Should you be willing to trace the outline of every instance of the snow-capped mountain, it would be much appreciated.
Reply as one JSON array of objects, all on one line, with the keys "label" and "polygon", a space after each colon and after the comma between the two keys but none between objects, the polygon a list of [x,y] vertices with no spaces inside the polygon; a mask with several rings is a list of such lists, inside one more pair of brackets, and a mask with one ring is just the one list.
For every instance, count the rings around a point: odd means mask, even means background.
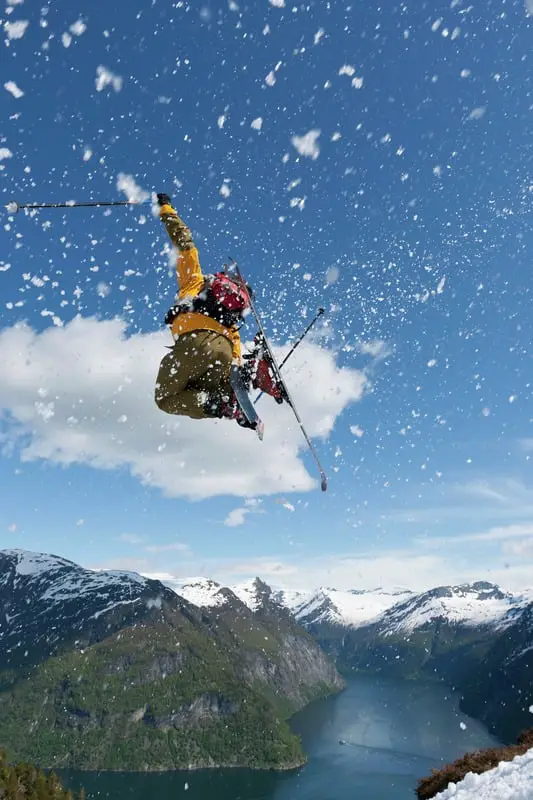
[{"label": "snow-capped mountain", "polygon": [[480,627],[489,626],[495,629],[501,629],[513,623],[522,613],[531,600],[526,596],[502,591],[498,586],[485,582],[441,587],[409,597],[394,605],[382,614],[377,622],[381,632],[388,635],[401,633],[408,634],[436,621],[444,621],[452,625],[468,627]]},{"label": "snow-capped mountain", "polygon": [[231,595],[235,596],[255,613],[267,600],[287,609],[304,628],[317,623],[327,623],[344,627],[354,627],[366,624],[375,619],[386,609],[412,594],[408,589],[392,590],[388,592],[382,589],[342,591],[324,587],[314,591],[303,591],[272,588],[258,578],[241,583],[227,586],[207,578],[199,577],[168,581],[167,585],[188,601],[198,606],[207,608],[219,606],[230,601]]},{"label": "snow-capped mountain", "polygon": [[207,578],[200,577],[168,582],[169,586],[194,605],[207,608],[224,605],[235,595],[252,611],[257,611],[266,598],[288,609],[298,622],[313,633],[328,626],[339,628],[353,629],[373,624],[378,625],[382,633],[410,633],[436,620],[469,627],[486,626],[502,628],[513,623],[531,602],[531,596],[502,591],[498,586],[486,582],[440,587],[419,594],[402,587],[386,590],[380,587],[373,590],[354,590],[342,591],[326,586],[310,592],[282,589],[273,589],[258,578],[228,587]]},{"label": "snow-capped mountain", "polygon": [[274,592],[268,585],[258,578],[234,585],[226,586],[207,578],[197,577],[170,581],[166,584],[187,601],[197,606],[204,608],[222,607],[236,600],[240,601],[253,612],[257,612],[268,603],[273,603],[283,608],[287,607],[278,597],[279,593]]},{"label": "snow-capped mountain", "polygon": [[87,570],[61,557],[20,550],[2,550],[0,556],[0,668],[30,665],[41,658],[43,653],[52,654],[65,643],[77,640],[85,644],[114,631],[120,625],[140,619],[152,608],[160,606],[163,598],[174,594],[160,583],[129,572]]},{"label": "snow-capped mountain", "polygon": [[[255,614],[230,589],[199,579],[182,588],[194,604],[158,581],[132,573],[88,570],[60,557],[18,550],[0,551],[0,705],[2,709],[0,748],[8,747],[16,758],[57,766],[85,769],[167,769],[179,766],[214,766],[213,754],[206,751],[202,733],[206,720],[219,727],[217,742],[223,741],[221,764],[256,766],[262,742],[273,750],[266,764],[292,767],[301,763],[285,745],[289,730],[281,729],[288,710],[300,710],[311,698],[343,688],[343,681],[332,663],[285,609],[270,601],[271,589],[260,581],[244,588]],[[152,744],[139,767],[138,752],[147,735]],[[243,741],[236,741],[233,730],[243,730]],[[227,714],[235,728],[222,722]],[[258,716],[249,716],[256,703]]]},{"label": "snow-capped mountain", "polygon": [[326,587],[322,587],[306,597],[301,596],[297,598],[283,597],[284,602],[294,614],[299,623],[306,627],[323,623],[351,628],[367,624],[378,617],[384,611],[412,594],[408,589],[399,589],[388,592],[380,588],[373,590],[360,590],[342,591]]},{"label": "snow-capped mountain", "polygon": [[174,580],[166,582],[168,586],[174,590],[179,595],[191,603],[201,608],[215,608],[223,605],[228,602],[228,598],[227,593],[223,591],[224,587],[220,584],[210,579],[199,577],[194,578],[187,578],[182,581]]}]

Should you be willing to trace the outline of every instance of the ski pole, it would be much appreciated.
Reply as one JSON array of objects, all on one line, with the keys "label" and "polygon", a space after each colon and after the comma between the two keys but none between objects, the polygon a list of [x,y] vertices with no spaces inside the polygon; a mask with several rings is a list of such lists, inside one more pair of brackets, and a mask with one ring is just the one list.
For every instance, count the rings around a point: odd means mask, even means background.
[{"label": "ski pole", "polygon": [[[308,333],[315,324],[321,315],[325,312],[324,308],[320,307],[317,313],[313,319],[304,331],[296,341],[282,361],[279,366],[280,372],[284,365],[291,356]],[[264,393],[262,390],[254,401],[255,406]]]},{"label": "ski pole", "polygon": [[301,335],[296,341],[282,361],[279,366],[280,370],[284,365],[311,329],[317,321],[322,314],[324,314],[325,310],[324,308],[320,307],[317,312],[315,316]]},{"label": "ski pole", "polygon": [[[284,389],[286,400],[291,408],[300,428],[302,434],[307,444],[309,451],[312,456],[319,471],[321,479],[321,489],[324,493],[327,490],[328,480],[320,461],[319,457],[308,433],[305,428],[287,387],[285,384]],[[268,345],[267,339],[261,319],[257,311],[253,300],[247,288],[238,263],[233,259],[231,259],[232,265],[237,275],[242,286],[244,286],[247,292],[251,310],[253,314],[260,333],[264,341]],[[282,381],[276,357],[269,346],[269,355],[274,369],[278,378]]]},{"label": "ski pole", "polygon": [[64,203],[28,203],[20,204],[15,201],[11,201],[5,206],[9,213],[16,213],[21,209],[61,208],[86,207],[122,206],[133,205],[141,205],[152,201],[139,201],[127,200],[125,201],[99,201],[81,202],[71,201]]}]

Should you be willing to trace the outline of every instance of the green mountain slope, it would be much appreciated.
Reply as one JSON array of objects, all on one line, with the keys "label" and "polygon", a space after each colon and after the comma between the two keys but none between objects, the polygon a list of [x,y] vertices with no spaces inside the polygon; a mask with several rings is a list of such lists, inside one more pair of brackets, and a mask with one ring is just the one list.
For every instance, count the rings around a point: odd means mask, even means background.
[{"label": "green mountain slope", "polygon": [[[21,645],[16,663],[0,672],[0,744],[7,748],[11,759],[32,761],[46,767],[92,769],[149,770],[227,765],[283,769],[301,765],[305,759],[299,741],[289,730],[286,718],[313,698],[341,689],[343,684],[334,667],[309,636],[285,611],[266,598],[255,614],[230,593],[222,608],[208,612],[191,605],[157,582],[128,587],[128,602],[121,598],[122,576],[112,575],[113,603],[101,599],[101,574],[94,598],[86,585],[75,610],[77,637],[74,644],[68,622],[72,617],[72,596],[68,599],[70,615],[65,615],[64,587],[59,593],[56,579],[47,582],[41,570],[39,591],[32,587],[32,576],[19,575],[10,587],[16,586],[27,614],[27,598],[32,597],[34,621],[46,609],[46,630],[34,624],[32,634],[41,640],[41,647],[31,649],[34,656],[26,667],[19,666],[24,652],[30,653],[30,643]],[[43,644],[53,631],[53,655],[46,657]],[[44,603],[39,592],[62,597],[53,604]],[[11,595],[10,620],[17,618]]]}]

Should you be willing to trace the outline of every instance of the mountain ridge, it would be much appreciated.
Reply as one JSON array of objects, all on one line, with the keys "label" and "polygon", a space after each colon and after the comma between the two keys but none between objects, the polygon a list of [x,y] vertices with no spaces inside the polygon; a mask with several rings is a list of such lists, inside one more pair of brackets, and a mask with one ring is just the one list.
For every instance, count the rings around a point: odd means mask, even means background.
[{"label": "mountain ridge", "polygon": [[[272,592],[277,601],[284,604],[319,644],[335,661],[341,673],[347,676],[360,672],[414,680],[440,680],[459,691],[462,710],[485,723],[490,730],[506,741],[511,741],[530,721],[529,698],[533,697],[533,650],[533,594],[529,591],[509,592],[488,581],[476,582],[437,587],[417,593],[399,588],[392,592],[356,590],[342,592],[326,587],[308,593],[279,589]],[[480,668],[486,679],[479,681]]]},{"label": "mountain ridge", "polygon": [[0,744],[10,749],[10,757],[57,768],[154,770],[187,767],[240,766],[282,769],[297,767],[306,761],[298,739],[290,732],[285,719],[313,699],[341,689],[344,685],[334,666],[288,612],[270,600],[269,586],[261,585],[262,601],[255,614],[231,591],[221,588],[222,605],[209,609],[197,607],[160,582],[134,573],[88,570],[62,558],[20,550],[0,551],[0,705],[2,716]]}]

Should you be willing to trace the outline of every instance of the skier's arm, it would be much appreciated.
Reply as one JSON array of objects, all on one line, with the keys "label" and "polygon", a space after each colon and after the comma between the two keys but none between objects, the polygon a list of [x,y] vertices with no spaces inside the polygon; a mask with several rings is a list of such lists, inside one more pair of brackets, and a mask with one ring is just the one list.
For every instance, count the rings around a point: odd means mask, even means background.
[{"label": "skier's arm", "polygon": [[167,232],[172,243],[180,252],[176,267],[180,298],[189,295],[194,295],[202,288],[204,280],[198,256],[198,251],[194,243],[190,229],[180,217],[171,204],[169,196],[161,195],[160,217],[165,225]]}]

